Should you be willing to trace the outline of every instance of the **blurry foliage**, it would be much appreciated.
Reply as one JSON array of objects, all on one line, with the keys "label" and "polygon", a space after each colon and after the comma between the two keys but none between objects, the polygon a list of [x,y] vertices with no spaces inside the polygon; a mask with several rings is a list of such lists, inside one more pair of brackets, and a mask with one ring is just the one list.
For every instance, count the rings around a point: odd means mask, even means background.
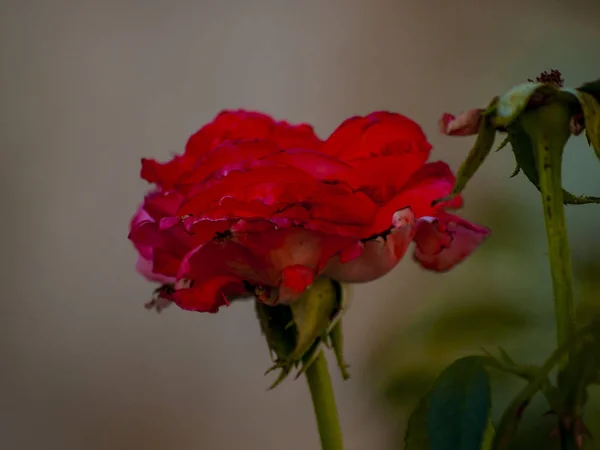
[{"label": "blurry foliage", "polygon": [[[508,201],[504,205],[501,200],[488,205],[480,216],[482,222],[494,229],[494,236],[478,251],[477,262],[467,262],[470,270],[464,271],[445,282],[433,299],[427,301],[428,309],[416,311],[408,324],[402,324],[375,347],[368,365],[370,386],[374,387],[378,396],[388,407],[398,425],[392,449],[402,448],[407,419],[420,400],[432,387],[437,377],[453,361],[463,356],[483,353],[482,349],[497,353],[498,347],[503,347],[519,363],[540,363],[555,346],[554,324],[548,268],[539,264],[539,254],[545,254],[545,241],[533,227],[523,227],[523,220]],[[574,255],[574,268],[578,302],[578,318],[581,323],[600,313],[600,260],[595,256],[600,249],[600,241],[597,248],[589,247],[586,254]],[[554,416],[544,416],[549,408],[539,395],[529,407],[510,450],[541,448],[548,450],[558,449],[558,443],[548,437],[556,422]],[[524,385],[523,381],[495,370],[489,370],[492,387],[493,419],[497,420],[509,401]],[[586,449],[600,449],[600,392],[592,390],[585,420],[596,440],[586,445]]]}]

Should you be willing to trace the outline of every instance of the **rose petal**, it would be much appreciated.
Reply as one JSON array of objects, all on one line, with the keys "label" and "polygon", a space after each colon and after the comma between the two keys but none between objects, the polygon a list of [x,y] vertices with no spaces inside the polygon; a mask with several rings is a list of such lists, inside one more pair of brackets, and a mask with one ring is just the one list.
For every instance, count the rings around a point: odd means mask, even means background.
[{"label": "rose petal", "polygon": [[196,283],[192,288],[177,289],[173,295],[173,300],[181,309],[202,312],[216,313],[221,306],[225,306],[229,304],[226,292],[231,291],[236,293],[240,291],[241,285],[240,280],[235,277],[221,276],[214,277],[205,279],[201,284]]},{"label": "rose petal", "polygon": [[368,159],[378,156],[405,155],[418,155],[421,164],[427,160],[431,147],[419,125],[410,119],[400,114],[378,111],[363,117],[353,117],[343,122],[326,141],[321,150],[325,153],[345,162],[349,162]]},{"label": "rose petal", "polygon": [[150,257],[146,258],[140,254],[137,261],[136,266],[136,270],[148,280],[153,282],[157,282],[163,284],[172,283],[176,280],[174,276],[167,276],[153,271],[153,264],[154,254],[152,249],[150,247]]},{"label": "rose petal", "polygon": [[285,151],[281,151],[263,158],[263,160],[272,162],[278,165],[298,168],[309,173],[320,180],[331,179],[336,179],[336,176],[348,171],[351,167],[350,165],[330,156],[319,152],[303,149],[292,149]]},{"label": "rose petal", "polygon": [[253,139],[243,141],[239,140],[231,141],[226,141],[209,152],[201,159],[192,172],[178,183],[178,191],[185,192],[182,188],[187,185],[205,182],[208,178],[220,178],[226,175],[232,171],[246,171],[252,169],[257,162],[257,160],[269,155],[280,152],[280,148],[273,142],[264,140]]},{"label": "rose petal", "polygon": [[[449,195],[454,185],[454,177],[449,167],[443,162],[427,163],[415,173],[400,192],[385,205],[380,208],[370,228],[364,232],[368,236],[376,234],[389,227],[390,219],[396,211],[410,208],[416,219],[426,216],[435,216],[443,207],[447,207],[448,203],[432,205],[433,201]],[[461,197],[456,197],[450,204],[455,207],[460,205]]]},{"label": "rose petal", "polygon": [[285,267],[282,271],[281,281],[278,292],[278,303],[283,304],[289,303],[299,298],[302,294],[312,283],[315,277],[315,269],[298,264]]},{"label": "rose petal", "polygon": [[450,136],[464,136],[477,134],[481,120],[483,109],[472,109],[461,113],[457,116],[446,113],[444,113],[439,122],[441,133]]},{"label": "rose petal", "polygon": [[416,245],[414,257],[424,268],[439,272],[447,271],[474,252],[490,233],[489,229],[469,222],[457,216],[441,212],[433,223],[420,222],[417,227],[417,232],[414,238]]},{"label": "rose petal", "polygon": [[395,213],[389,220],[397,226],[392,226],[386,237],[371,239],[364,243],[364,247],[359,256],[346,262],[341,256],[335,257],[328,263],[323,273],[327,276],[342,282],[360,283],[374,280],[386,274],[396,266],[405,253],[415,233],[415,217],[410,209],[406,208]]}]

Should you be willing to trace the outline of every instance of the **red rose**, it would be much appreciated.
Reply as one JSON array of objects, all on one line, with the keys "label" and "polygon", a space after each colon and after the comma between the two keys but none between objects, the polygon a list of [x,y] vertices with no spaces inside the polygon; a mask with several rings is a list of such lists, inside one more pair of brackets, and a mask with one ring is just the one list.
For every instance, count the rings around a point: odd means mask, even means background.
[{"label": "red rose", "polygon": [[447,270],[468,256],[490,232],[486,228],[472,224],[445,211],[462,206],[461,198],[432,206],[432,201],[450,194],[455,178],[444,162],[427,163],[431,147],[420,127],[413,121],[398,114],[379,112],[346,120],[326,141],[321,141],[310,126],[277,122],[263,114],[244,111],[225,111],[189,138],[184,153],[163,164],[143,159],[141,177],[157,186],[145,199],[132,220],[129,236],[139,253],[138,270],[150,280],[163,283],[153,304],[159,308],[172,301],[184,309],[215,313],[220,306],[235,298],[251,295],[268,304],[292,302],[319,276],[324,275],[343,282],[366,282],[386,274],[398,263],[413,240],[416,244],[415,259],[425,268],[438,271]]}]

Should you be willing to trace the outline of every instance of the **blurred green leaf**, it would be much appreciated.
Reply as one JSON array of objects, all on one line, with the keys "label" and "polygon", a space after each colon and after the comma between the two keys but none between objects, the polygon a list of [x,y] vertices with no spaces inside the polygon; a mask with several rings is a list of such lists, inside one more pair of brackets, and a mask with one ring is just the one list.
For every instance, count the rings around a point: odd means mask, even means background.
[{"label": "blurred green leaf", "polygon": [[484,432],[484,435],[480,449],[481,450],[491,450],[492,448],[495,435],[495,431],[491,416],[491,414],[489,414],[487,426]]},{"label": "blurred green leaf", "polygon": [[427,421],[429,406],[429,399],[427,396],[422,398],[418,405],[409,418],[407,428],[404,439],[405,446],[404,450],[430,450],[429,440],[427,432]]},{"label": "blurred green leaf", "polygon": [[436,381],[429,395],[429,410],[427,416],[427,431],[431,450],[481,450],[489,420],[491,408],[491,402],[489,378],[480,358],[476,357],[467,357],[456,361],[443,371]]},{"label": "blurred green leaf", "polygon": [[588,398],[588,388],[593,384],[598,384],[600,381],[600,320],[596,317],[590,322],[589,326],[591,333],[570,356],[568,365],[560,375],[562,385],[566,387],[565,397],[564,401],[566,405],[586,405]]},{"label": "blurred green leaf", "polygon": [[475,344],[482,345],[488,342],[494,342],[503,337],[527,330],[535,324],[533,316],[527,312],[516,308],[511,304],[490,300],[463,305],[444,311],[430,323],[425,325],[430,330],[427,334],[427,346],[430,351],[439,352],[452,347],[461,347]]},{"label": "blurred green leaf", "polygon": [[420,399],[431,387],[439,374],[440,370],[436,367],[430,367],[418,365],[412,365],[397,373],[384,385],[384,394],[386,398],[391,404],[401,406],[409,404],[414,404],[416,400]]}]

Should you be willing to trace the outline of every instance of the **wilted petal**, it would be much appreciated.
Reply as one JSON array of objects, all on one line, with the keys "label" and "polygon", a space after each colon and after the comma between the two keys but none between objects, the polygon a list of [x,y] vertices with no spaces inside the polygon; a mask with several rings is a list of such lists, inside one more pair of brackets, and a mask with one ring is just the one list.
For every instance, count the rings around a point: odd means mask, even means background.
[{"label": "wilted petal", "polygon": [[469,222],[457,216],[442,212],[433,221],[420,221],[417,227],[417,232],[414,238],[416,245],[414,257],[424,268],[440,272],[447,271],[470,255],[485,239],[490,233],[489,229]]},{"label": "wilted petal", "polygon": [[406,208],[395,213],[391,218],[389,231],[384,232],[382,237],[373,238],[365,242],[361,253],[356,258],[357,252],[353,253],[354,258],[344,263],[342,256],[337,256],[331,259],[324,271],[325,275],[342,282],[360,283],[374,280],[386,274],[395,267],[404,255],[415,233],[415,220],[414,215],[410,209]]},{"label": "wilted petal", "polygon": [[483,109],[471,109],[456,116],[446,113],[442,117],[439,122],[441,133],[452,136],[464,136],[477,134],[481,120]]},{"label": "wilted petal", "polygon": [[410,208],[416,219],[426,216],[434,216],[444,208],[459,208],[462,204],[462,198],[458,195],[448,202],[432,205],[433,201],[449,195],[455,182],[455,178],[447,164],[439,161],[425,164],[413,175],[400,192],[379,210],[367,235],[372,235],[389,226],[390,219],[396,211]]}]

